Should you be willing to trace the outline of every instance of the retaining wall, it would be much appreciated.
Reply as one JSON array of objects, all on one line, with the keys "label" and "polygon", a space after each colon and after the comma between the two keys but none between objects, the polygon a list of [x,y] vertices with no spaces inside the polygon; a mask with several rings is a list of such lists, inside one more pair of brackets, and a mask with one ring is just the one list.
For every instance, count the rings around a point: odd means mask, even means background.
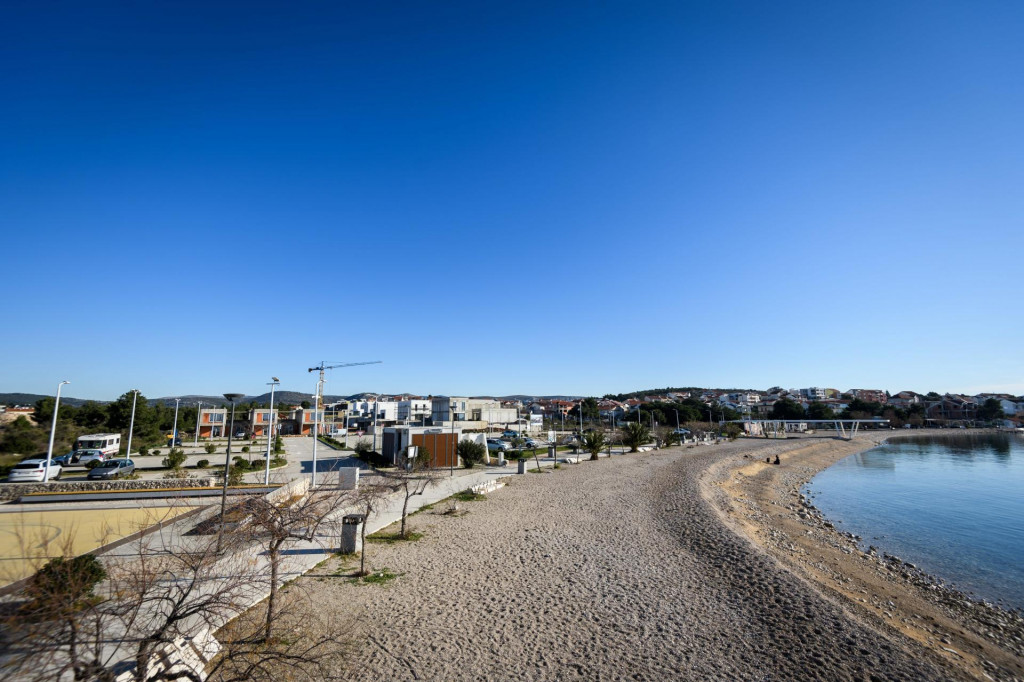
[{"label": "retaining wall", "polygon": [[217,486],[219,478],[211,477],[196,478],[144,480],[79,481],[39,483],[0,483],[0,502],[13,500],[31,493],[41,493],[98,492],[120,490],[160,489],[179,488],[207,488]]}]

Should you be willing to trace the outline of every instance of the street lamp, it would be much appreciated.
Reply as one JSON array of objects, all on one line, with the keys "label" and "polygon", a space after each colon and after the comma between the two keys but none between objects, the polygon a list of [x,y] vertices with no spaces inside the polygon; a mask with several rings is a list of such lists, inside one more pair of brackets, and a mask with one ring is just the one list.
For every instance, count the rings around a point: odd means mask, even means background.
[{"label": "street lamp", "polygon": [[225,393],[224,396],[231,404],[231,414],[226,453],[222,494],[222,504],[216,551],[221,552],[222,539],[226,509],[226,498],[231,462],[231,449],[232,437],[234,428],[233,425],[235,406],[235,401],[245,395],[238,393]]},{"label": "street lamp", "polygon": [[450,476],[454,477],[454,460],[457,455],[457,449],[455,441],[455,424],[456,414],[455,409],[456,401],[453,400],[451,411],[452,423],[452,439],[453,447],[455,447],[455,452],[451,455],[450,462]]},{"label": "street lamp", "polygon": [[274,422],[274,388],[281,383],[277,377],[272,377],[272,382],[268,382],[271,387],[270,406],[266,460],[265,481],[265,485],[269,487],[271,451],[271,444],[274,434],[273,424]]},{"label": "street lamp", "polygon": [[196,426],[194,438],[194,446],[198,446],[198,435],[200,428],[200,421],[201,409],[202,401],[198,401],[197,412]]},{"label": "street lamp", "polygon": [[49,473],[51,463],[57,417],[62,386],[71,382],[69,381],[61,381],[58,385],[55,402],[47,454],[46,468],[44,472],[43,483],[48,483]]},{"label": "street lamp", "polygon": [[175,398],[175,411],[173,424],[172,431],[172,435],[170,449],[173,451],[175,447],[178,443],[176,426],[177,422],[180,398]]},{"label": "street lamp", "polygon": [[126,451],[126,460],[130,455],[130,451],[133,433],[133,429],[136,407],[136,403],[139,392],[137,389],[133,389],[133,403],[131,416],[129,433]]},{"label": "street lamp", "polygon": [[317,463],[317,444],[319,437],[320,394],[322,390],[322,380],[318,380],[314,397],[314,424],[313,435],[314,439],[313,446],[313,456],[311,482],[311,487],[315,487],[316,483]]}]

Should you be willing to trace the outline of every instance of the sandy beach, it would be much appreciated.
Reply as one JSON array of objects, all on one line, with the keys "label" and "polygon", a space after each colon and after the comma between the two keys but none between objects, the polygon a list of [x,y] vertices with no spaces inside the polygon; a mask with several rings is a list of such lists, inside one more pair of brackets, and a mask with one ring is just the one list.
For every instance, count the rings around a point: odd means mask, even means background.
[{"label": "sandy beach", "polygon": [[[1012,648],[1012,626],[1006,626],[1007,644],[974,633],[961,610],[916,598],[915,578],[872,577],[874,568],[848,572],[847,568],[875,565],[884,575],[893,571],[881,562],[844,551],[825,531],[840,536],[800,504],[793,487],[832,461],[872,445],[869,438],[852,443],[820,439],[775,441],[755,440],[620,456],[569,466],[547,474],[516,477],[482,501],[461,503],[459,515],[444,514],[440,507],[415,515],[413,525],[424,537],[418,541],[368,547],[368,564],[400,575],[385,585],[363,585],[329,575],[341,568],[335,560],[300,580],[319,608],[350,621],[354,644],[346,675],[351,679],[487,680],[502,679],[880,680],[1015,679],[1022,659]],[[781,455],[782,466],[763,465],[765,456]],[[972,649],[963,637],[978,639]]]}]

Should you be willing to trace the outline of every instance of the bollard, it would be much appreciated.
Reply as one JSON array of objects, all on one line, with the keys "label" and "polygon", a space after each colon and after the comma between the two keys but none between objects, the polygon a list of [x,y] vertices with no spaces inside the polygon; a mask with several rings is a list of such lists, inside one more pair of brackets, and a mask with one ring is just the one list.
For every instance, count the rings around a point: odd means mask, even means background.
[{"label": "bollard", "polygon": [[342,534],[340,550],[341,554],[351,554],[360,552],[362,548],[361,539],[361,535],[362,525],[365,521],[365,515],[357,514],[353,514],[344,516],[342,522]]}]

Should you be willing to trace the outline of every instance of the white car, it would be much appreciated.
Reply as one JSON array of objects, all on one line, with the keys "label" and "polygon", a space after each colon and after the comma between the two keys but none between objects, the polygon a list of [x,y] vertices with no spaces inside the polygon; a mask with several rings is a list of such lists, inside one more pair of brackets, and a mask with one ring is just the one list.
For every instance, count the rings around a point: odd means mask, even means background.
[{"label": "white car", "polygon": [[[44,473],[46,469],[46,459],[30,459],[23,461],[12,468],[9,473],[7,478],[8,482],[42,482],[44,479]],[[60,478],[62,472],[62,468],[60,464],[55,463],[51,460],[49,472],[49,480],[56,480]]]}]

